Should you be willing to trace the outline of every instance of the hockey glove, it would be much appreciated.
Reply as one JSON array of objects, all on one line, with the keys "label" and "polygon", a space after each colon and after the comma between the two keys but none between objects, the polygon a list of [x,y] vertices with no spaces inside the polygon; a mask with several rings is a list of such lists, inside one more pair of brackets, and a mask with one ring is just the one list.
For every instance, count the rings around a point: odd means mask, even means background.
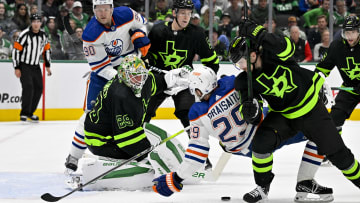
[{"label": "hockey glove", "polygon": [[174,69],[167,72],[164,76],[164,78],[167,84],[167,87],[170,88],[177,86],[181,86],[188,87],[189,81],[188,83],[188,78],[190,71],[185,67],[181,67],[183,68]]},{"label": "hockey glove", "polygon": [[252,101],[246,101],[241,105],[239,110],[244,120],[249,123],[256,125],[260,123],[261,119],[262,112],[258,102],[257,99],[253,99]]},{"label": "hockey glove", "polygon": [[137,29],[133,31],[131,30],[129,31],[130,37],[131,35],[131,40],[134,45],[134,47],[137,51],[139,49],[141,52],[142,56],[146,56],[151,45],[150,40],[146,35],[147,34],[143,31],[139,29]]},{"label": "hockey glove", "polygon": [[[329,103],[331,104],[329,105],[335,105],[335,101],[330,87],[326,81],[327,80],[325,80],[321,89],[319,93],[319,96],[323,103],[326,105]],[[325,75],[321,72],[318,72],[319,75],[325,79]]]},{"label": "hockey glove", "polygon": [[260,44],[264,35],[265,28],[261,25],[259,25],[250,20],[241,20],[239,24],[239,34],[240,36],[244,36],[249,38],[254,42],[257,44]]},{"label": "hockey glove", "polygon": [[154,192],[159,193],[159,194],[167,197],[172,195],[175,192],[179,192],[182,190],[183,186],[181,183],[183,179],[180,178],[176,173],[177,172],[172,172],[167,174],[166,174],[154,179],[153,181],[154,183],[153,187],[152,187]]}]

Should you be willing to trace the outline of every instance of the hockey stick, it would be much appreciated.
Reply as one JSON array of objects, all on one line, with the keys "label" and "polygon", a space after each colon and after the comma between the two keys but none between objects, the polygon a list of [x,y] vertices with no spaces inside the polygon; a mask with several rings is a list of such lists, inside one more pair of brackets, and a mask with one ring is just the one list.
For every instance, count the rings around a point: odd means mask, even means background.
[{"label": "hockey stick", "polygon": [[132,161],[152,151],[158,146],[164,143],[165,143],[180,134],[181,134],[190,128],[190,126],[187,127],[161,141],[159,144],[155,145],[154,145],[125,161],[111,169],[105,172],[94,178],[68,193],[62,196],[57,197],[50,194],[51,193],[46,193],[41,196],[41,199],[48,202],[55,202],[68,196],[75,192],[80,190],[82,189],[89,184],[97,180],[111,172]]},{"label": "hockey stick", "polygon": [[[246,44],[246,49],[245,53],[247,53],[247,73],[248,91],[248,101],[252,101],[253,99],[253,92],[252,73],[251,69],[250,52],[249,54],[250,48],[250,42],[248,38],[245,38]],[[248,19],[248,4],[247,0],[244,0],[244,20],[247,21]]]},{"label": "hockey stick", "polygon": [[331,87],[331,90],[343,90],[348,91],[352,91],[355,89],[352,87]]},{"label": "hockey stick", "polygon": [[209,176],[210,177],[204,180],[209,181],[213,182],[217,181],[225,167],[227,163],[231,157],[232,155],[231,153],[223,152],[218,161],[214,169],[211,173],[208,174]]}]

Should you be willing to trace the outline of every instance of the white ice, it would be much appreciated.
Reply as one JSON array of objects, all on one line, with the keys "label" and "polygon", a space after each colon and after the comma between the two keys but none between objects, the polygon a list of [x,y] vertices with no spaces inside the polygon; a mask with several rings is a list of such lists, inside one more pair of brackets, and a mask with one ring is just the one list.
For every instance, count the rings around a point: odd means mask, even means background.
[{"label": "white ice", "polygon": [[[18,122],[4,122],[0,124],[0,203],[14,202],[18,203],[27,202],[44,202],[40,199],[41,195],[48,192],[56,196],[61,196],[71,191],[64,185],[64,162],[68,152],[73,134],[77,121],[49,121],[36,124],[22,124]],[[242,202],[243,194],[253,189],[254,185],[251,162],[251,158],[232,156],[226,167],[217,182],[204,182],[199,185],[185,185],[182,191],[169,197],[163,197],[151,191],[113,191],[91,192],[76,192],[59,202],[71,202],[102,203],[123,202],[127,203],[134,202],[138,203],[173,202],[204,202],[208,203],[221,202],[221,196],[231,196],[231,202]],[[295,194],[296,175],[304,148],[305,142],[293,145],[287,146],[275,152],[273,170],[275,178],[271,186],[269,197],[271,203],[285,203],[292,202]],[[335,203],[350,203],[360,202],[360,190],[349,181],[334,167],[321,167],[317,174],[316,179],[320,184],[334,188]],[[343,140],[359,160],[360,158],[360,122],[347,121],[343,128]],[[170,133],[174,133],[181,129],[181,123],[176,120],[153,120],[152,123],[166,130]],[[211,140],[210,160],[215,165],[222,152],[216,140]],[[186,147],[187,136],[184,134],[177,136]]]}]

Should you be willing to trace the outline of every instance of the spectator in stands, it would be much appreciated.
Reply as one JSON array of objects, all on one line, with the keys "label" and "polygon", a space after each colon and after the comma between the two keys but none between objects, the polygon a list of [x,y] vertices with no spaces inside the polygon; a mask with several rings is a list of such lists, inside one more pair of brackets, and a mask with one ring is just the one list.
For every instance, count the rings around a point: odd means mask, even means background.
[{"label": "spectator in stands", "polygon": [[294,55],[293,55],[296,61],[302,63],[308,62],[312,60],[312,53],[308,42],[307,41],[300,38],[300,30],[298,26],[292,26],[290,29],[290,39],[294,42],[295,46],[295,51]]},{"label": "spectator in stands", "polygon": [[[213,0],[213,6],[216,7],[217,7],[223,11],[225,11],[228,7],[228,2],[230,1],[226,0]],[[209,0],[204,0],[203,3],[204,6],[209,6]]]},{"label": "spectator in stands", "polygon": [[[215,51],[220,61],[228,61],[228,50],[226,46],[226,44],[219,40],[219,33],[215,30],[217,29],[213,29],[213,33],[211,41],[211,44]],[[208,30],[206,34],[208,37]],[[224,37],[226,38],[227,37],[223,35],[223,37]]]},{"label": "spectator in stands", "polygon": [[17,7],[14,17],[12,19],[13,22],[17,25],[20,30],[24,30],[25,29],[29,26],[30,26],[30,19],[29,15],[28,10],[25,4],[18,4]]},{"label": "spectator in stands", "polygon": [[11,42],[13,45],[14,43],[17,39],[18,38],[20,33],[21,33],[21,30],[14,30],[11,34],[10,32]]},{"label": "spectator in stands", "polygon": [[298,1],[296,0],[274,0],[273,3],[273,5],[275,12],[276,15],[294,15],[294,14],[298,16],[299,15],[299,8]]},{"label": "spectator in stands", "polygon": [[314,52],[313,57],[314,57],[314,61],[319,62],[327,52],[329,48],[330,44],[330,32],[327,30],[326,30],[322,32],[321,39],[321,43],[316,44],[314,48]]},{"label": "spectator in stands", "polygon": [[9,3],[8,4],[6,8],[8,17],[12,17],[10,18],[14,17],[16,11],[19,4],[25,4],[25,1],[23,0],[17,0],[13,1],[5,1]]},{"label": "spectator in stands", "polygon": [[299,9],[300,15],[302,15],[306,12],[312,9],[317,8],[319,7],[320,3],[320,1],[321,1],[323,0],[299,0]]},{"label": "spectator in stands", "polygon": [[63,32],[63,37],[64,41],[63,45],[65,54],[69,59],[70,55],[74,55],[74,49],[73,44],[76,39],[76,35],[75,31],[77,27],[75,22],[73,19],[69,19],[69,24],[70,26],[66,28]]},{"label": "spectator in stands", "polygon": [[[283,35],[283,32],[278,28],[277,27],[276,20],[272,19],[272,26],[271,24],[272,28],[272,33],[279,35]],[[266,19],[264,24],[263,25],[266,30],[269,31],[268,26],[268,19]]]},{"label": "spectator in stands", "polygon": [[[207,8],[204,12],[202,16],[201,15],[201,19],[200,26],[206,30],[212,29],[210,28],[209,27],[209,18],[210,20],[209,8]],[[215,21],[214,17],[214,13],[210,16],[214,19],[213,24],[213,29],[214,27],[217,31],[218,29],[218,23],[219,22]]]},{"label": "spectator in stands", "polygon": [[65,0],[65,3],[64,1],[63,5],[68,11],[72,11],[73,6],[74,4],[74,0]]},{"label": "spectator in stands", "polygon": [[231,33],[233,26],[231,22],[231,16],[227,13],[223,13],[222,17],[221,18],[220,24],[218,26],[218,31],[219,35],[225,35],[230,41],[231,37]]},{"label": "spectator in stands", "polygon": [[80,1],[75,1],[73,5],[72,13],[70,14],[70,18],[74,20],[76,24],[77,27],[80,27],[85,28],[89,20],[89,18],[88,14],[82,12],[82,5]]},{"label": "spectator in stands", "polygon": [[327,25],[328,25],[327,20],[325,15],[321,15],[317,17],[317,26],[316,26],[308,31],[307,38],[311,47],[312,51],[315,45],[316,44],[321,42],[321,35],[323,31],[328,30]]},{"label": "spectator in stands", "polygon": [[169,7],[168,0],[156,0],[156,5],[154,10],[150,12],[149,16],[149,20],[153,22],[156,21],[164,21],[167,16],[172,16],[172,9]]},{"label": "spectator in stands", "polygon": [[198,13],[194,13],[192,18],[191,19],[190,23],[197,26],[200,26],[201,18],[200,20],[200,15]]},{"label": "spectator in stands", "polygon": [[328,18],[329,16],[330,0],[323,0],[323,1],[322,5],[318,8],[313,9],[305,13],[304,13],[303,17],[305,22],[304,21],[304,26],[306,29],[313,28],[317,26],[317,17],[323,15],[325,15],[327,21],[330,18]]},{"label": "spectator in stands", "polygon": [[[216,2],[213,2],[213,7],[214,5],[213,9],[214,15],[214,20],[217,20],[215,21],[220,22],[220,19],[222,15],[224,10],[220,9],[222,8],[218,6],[217,7]],[[200,12],[202,14],[204,14],[205,10],[209,9],[209,5],[205,5],[201,7]],[[210,1],[210,0],[206,0],[203,2],[207,2]],[[211,0],[213,1],[214,1],[216,0]]]},{"label": "spectator in stands", "polygon": [[356,4],[355,0],[346,0],[346,6],[347,10],[351,13],[355,13],[356,12],[356,8],[357,4]]},{"label": "spectator in stands", "polygon": [[234,25],[238,25],[242,18],[241,17],[241,8],[238,3],[239,3],[239,0],[229,0],[230,4],[231,4],[225,11],[227,14],[228,12],[231,17],[232,23]]},{"label": "spectator in stands", "polygon": [[3,29],[0,25],[0,60],[2,60],[9,59],[11,56],[12,48],[12,44],[8,39],[4,38],[4,34]]},{"label": "spectator in stands", "polygon": [[72,60],[85,60],[85,58],[83,50],[83,39],[82,41],[83,28],[79,27],[75,28],[75,34],[72,36],[71,41],[72,39],[71,46],[71,50],[68,54],[69,59]]},{"label": "spectator in stands", "polygon": [[2,27],[2,31],[4,36],[2,36],[10,40],[10,33],[17,29],[18,28],[16,24],[8,17],[7,18],[6,11],[6,4],[4,2],[0,2],[0,26]]},{"label": "spectator in stands", "polygon": [[59,13],[58,8],[56,4],[54,4],[54,0],[45,0],[45,4],[42,5],[42,12],[44,13],[42,13],[45,18],[46,21],[50,16],[55,16],[55,17],[59,15]]},{"label": "spectator in stands", "polygon": [[338,30],[342,28],[342,24],[343,24],[345,18],[350,14],[347,10],[344,0],[336,0],[336,9],[333,14],[334,20],[334,33]]},{"label": "spectator in stands", "polygon": [[57,27],[55,17],[51,16],[49,16],[45,26],[44,29],[45,32],[48,36],[49,41],[51,48],[51,58],[55,60],[66,60],[63,47],[63,37],[62,33]]},{"label": "spectator in stands", "polygon": [[[290,37],[290,28],[293,26],[298,26],[297,21],[298,23],[297,17],[293,16],[290,16],[288,19],[288,28],[287,26],[284,30],[283,28],[283,34],[288,37]],[[300,30],[299,29],[300,34],[300,38],[304,40],[307,40],[307,37],[304,31]]]},{"label": "spectator in stands", "polygon": [[62,32],[67,28],[65,27],[70,27],[69,20],[70,19],[69,10],[67,10],[65,6],[61,5],[59,8],[59,18],[58,16],[57,20],[58,30],[59,28]]},{"label": "spectator in stands", "polygon": [[[259,0],[259,1],[258,5],[255,5],[253,11],[252,9],[252,14],[250,17],[254,22],[260,25],[262,25],[265,23],[265,19],[268,18],[268,5],[267,0]],[[272,6],[273,13],[272,11],[272,18],[275,19],[276,19],[275,11],[274,10]]]},{"label": "spectator in stands", "polygon": [[29,15],[31,16],[33,14],[39,13],[38,10],[38,6],[35,4],[31,4],[29,8]]}]

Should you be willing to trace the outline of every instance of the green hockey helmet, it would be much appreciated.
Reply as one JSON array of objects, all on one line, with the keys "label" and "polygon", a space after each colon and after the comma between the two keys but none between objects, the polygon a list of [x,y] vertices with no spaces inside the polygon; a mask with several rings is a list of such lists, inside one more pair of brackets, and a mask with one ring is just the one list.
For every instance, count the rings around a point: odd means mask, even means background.
[{"label": "green hockey helmet", "polygon": [[122,61],[118,67],[118,75],[119,79],[123,81],[127,86],[131,88],[134,93],[136,97],[140,97],[142,88],[146,81],[148,77],[148,71],[143,60],[135,55],[129,55],[125,57],[124,57]]}]

